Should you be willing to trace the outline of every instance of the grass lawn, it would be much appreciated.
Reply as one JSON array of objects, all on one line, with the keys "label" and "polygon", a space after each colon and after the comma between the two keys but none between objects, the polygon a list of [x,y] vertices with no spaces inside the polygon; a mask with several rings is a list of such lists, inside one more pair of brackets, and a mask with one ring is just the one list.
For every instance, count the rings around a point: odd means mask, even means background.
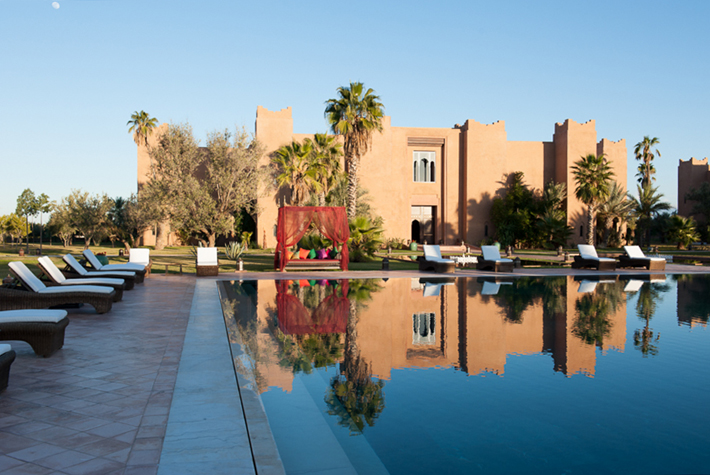
[{"label": "grass lawn", "polygon": [[[182,263],[184,273],[195,273],[195,262],[190,247],[169,247],[159,251],[151,250],[151,257],[154,263],[152,273],[163,274],[165,270],[164,263]],[[37,264],[37,257],[35,253],[39,248],[39,244],[30,244],[29,255],[18,257],[20,246],[4,244],[0,246],[0,278],[9,275],[8,263],[12,261],[22,261],[38,276],[41,272]],[[243,257],[245,271],[256,272],[265,272],[274,271],[273,260],[273,250],[265,251],[257,249],[248,251]],[[51,245],[43,244],[43,255],[49,256],[60,269],[65,266],[61,258],[65,254],[70,253],[77,257],[81,256],[84,244],[67,247],[55,244]],[[390,261],[390,270],[415,270],[419,268],[415,261],[406,262],[407,258],[414,259],[424,253],[408,250],[393,250]],[[112,263],[122,263],[128,261],[127,257],[119,256],[119,250],[124,248],[118,245],[113,246],[109,243],[91,247],[94,252],[105,252]],[[370,262],[350,263],[349,269],[355,271],[363,271],[380,270],[385,252]],[[690,254],[700,256],[710,256],[710,251],[679,251],[673,246],[659,246],[659,250],[665,254]],[[227,259],[220,247],[220,273],[235,273],[236,263]],[[556,250],[525,250],[515,250],[515,255],[521,256],[530,255],[548,256],[552,257],[557,255]],[[623,249],[611,249],[599,248],[599,252],[623,252]],[[178,267],[169,267],[169,273],[178,273]],[[568,252],[577,253],[576,249],[564,249]],[[544,258],[539,264],[545,266]]]},{"label": "grass lawn", "polygon": [[[153,262],[152,273],[157,274],[164,274],[166,262],[172,264],[178,263],[182,264],[183,273],[195,273],[195,259],[191,252],[192,247],[171,247],[158,251],[151,250],[151,258]],[[41,274],[35,253],[39,249],[39,245],[31,244],[29,254],[22,257],[18,255],[20,246],[0,245],[0,278],[9,275],[8,263],[14,261],[22,261],[37,275]],[[250,250],[243,257],[245,271],[256,272],[265,272],[274,271],[274,256],[262,250]],[[61,257],[69,252],[79,259],[84,245],[65,247],[58,245],[44,245],[41,252],[50,258],[60,269],[66,267]],[[120,247],[114,247],[110,245],[92,246],[94,252],[106,252],[111,263],[121,263],[128,262],[127,257],[118,256]],[[350,263],[349,269],[356,271],[378,270],[382,268],[382,259],[378,257],[371,262],[359,263]],[[220,265],[220,273],[235,273],[237,266],[235,262],[227,259],[221,248],[219,253]],[[390,270],[415,270],[419,267],[416,262],[406,262],[390,260]],[[172,266],[167,269],[169,273],[179,273],[179,267]],[[400,254],[409,256],[418,254],[408,251]]]}]

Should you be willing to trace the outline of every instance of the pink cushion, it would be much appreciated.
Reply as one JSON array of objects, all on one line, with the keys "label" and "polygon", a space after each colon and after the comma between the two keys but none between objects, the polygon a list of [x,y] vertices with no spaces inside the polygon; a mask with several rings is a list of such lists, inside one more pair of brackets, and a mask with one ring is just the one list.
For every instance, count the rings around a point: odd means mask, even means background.
[{"label": "pink cushion", "polygon": [[317,251],[317,258],[320,259],[327,259],[328,257],[328,250],[326,249],[322,249]]}]

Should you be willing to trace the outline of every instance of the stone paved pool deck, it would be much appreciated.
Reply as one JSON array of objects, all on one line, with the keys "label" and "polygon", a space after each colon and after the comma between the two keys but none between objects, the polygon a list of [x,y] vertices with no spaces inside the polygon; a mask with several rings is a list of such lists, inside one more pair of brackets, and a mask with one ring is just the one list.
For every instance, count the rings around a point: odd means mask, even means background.
[{"label": "stone paved pool deck", "polygon": [[[10,342],[18,355],[11,369],[9,388],[0,395],[0,473],[19,474],[249,474],[260,473],[284,473],[277,455],[269,450],[268,431],[246,427],[243,408],[258,410],[253,400],[239,395],[215,280],[259,280],[279,278],[415,278],[438,275],[413,271],[370,271],[362,272],[234,273],[212,278],[155,274],[131,291],[106,314],[98,316],[90,306],[70,310],[64,348],[49,358],[37,357],[25,342]],[[639,270],[622,270],[610,272],[531,268],[514,270],[514,276],[661,274]],[[664,273],[710,273],[710,268],[669,264]],[[459,268],[454,276],[467,277],[506,275]]]}]

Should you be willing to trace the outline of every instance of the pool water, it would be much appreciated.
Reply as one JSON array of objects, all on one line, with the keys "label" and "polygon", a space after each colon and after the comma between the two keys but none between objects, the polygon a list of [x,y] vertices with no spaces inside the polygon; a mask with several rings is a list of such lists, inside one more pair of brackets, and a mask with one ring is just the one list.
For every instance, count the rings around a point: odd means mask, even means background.
[{"label": "pool water", "polygon": [[246,355],[235,360],[237,369],[255,382],[287,473],[427,474],[432,473],[463,474],[710,473],[710,414],[706,407],[710,382],[710,335],[706,329],[710,308],[710,278],[703,276],[626,276],[611,280],[575,279],[571,277],[500,279],[405,279],[332,281],[255,281],[226,283],[221,290],[226,315],[233,319],[233,332],[238,332]]}]

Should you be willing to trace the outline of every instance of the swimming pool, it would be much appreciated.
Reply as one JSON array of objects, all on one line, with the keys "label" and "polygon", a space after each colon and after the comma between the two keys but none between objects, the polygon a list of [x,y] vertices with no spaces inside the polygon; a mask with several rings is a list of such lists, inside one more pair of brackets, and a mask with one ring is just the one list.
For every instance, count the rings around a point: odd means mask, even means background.
[{"label": "swimming pool", "polygon": [[244,353],[234,360],[237,371],[250,376],[259,394],[287,473],[380,473],[403,474],[430,473],[707,473],[710,469],[707,393],[710,388],[710,344],[706,325],[710,311],[710,278],[703,276],[624,276],[620,278],[548,278],[408,279],[328,281],[253,281],[224,283],[220,289],[230,332],[240,336]]}]

